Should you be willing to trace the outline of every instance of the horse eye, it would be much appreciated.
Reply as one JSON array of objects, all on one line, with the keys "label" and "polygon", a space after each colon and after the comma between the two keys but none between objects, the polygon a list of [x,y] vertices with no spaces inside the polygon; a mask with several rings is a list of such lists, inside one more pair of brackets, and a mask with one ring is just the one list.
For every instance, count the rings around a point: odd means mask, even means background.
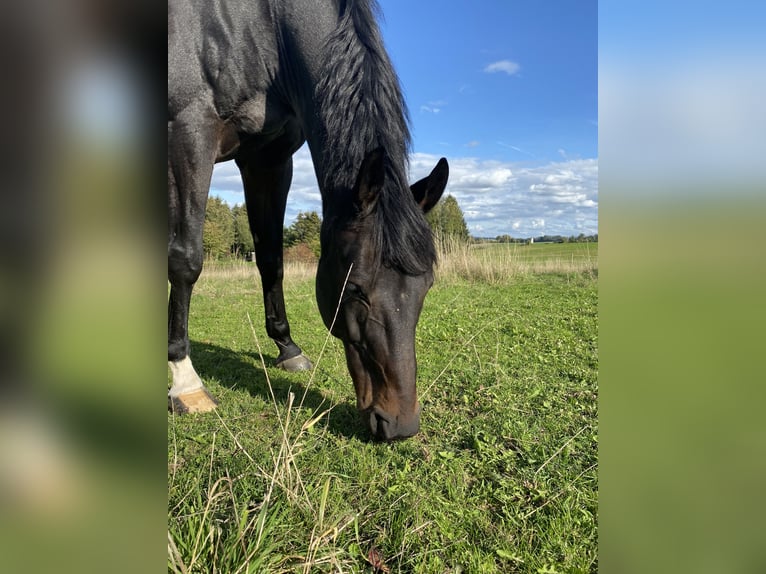
[{"label": "horse eye", "polygon": [[366,296],[362,290],[358,285],[351,283],[347,283],[345,289],[344,300],[351,299],[360,301],[368,305],[368,300]]}]

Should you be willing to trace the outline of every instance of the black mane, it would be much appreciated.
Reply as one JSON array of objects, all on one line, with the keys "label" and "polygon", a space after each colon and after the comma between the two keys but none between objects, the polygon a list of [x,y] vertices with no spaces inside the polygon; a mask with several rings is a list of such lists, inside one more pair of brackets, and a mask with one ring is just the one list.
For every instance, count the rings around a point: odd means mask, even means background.
[{"label": "black mane", "polygon": [[436,258],[431,231],[420,209],[412,197],[407,180],[408,153],[411,145],[408,115],[398,78],[386,53],[375,17],[379,10],[375,0],[349,0],[340,6],[338,27],[325,43],[323,54],[324,64],[320,81],[315,93],[316,105],[324,131],[324,144],[321,188],[323,193],[347,195],[354,186],[358,171],[366,154],[376,148],[383,147],[386,152],[386,183],[372,216],[376,218],[370,238],[381,263],[412,275],[421,274],[433,268]]}]

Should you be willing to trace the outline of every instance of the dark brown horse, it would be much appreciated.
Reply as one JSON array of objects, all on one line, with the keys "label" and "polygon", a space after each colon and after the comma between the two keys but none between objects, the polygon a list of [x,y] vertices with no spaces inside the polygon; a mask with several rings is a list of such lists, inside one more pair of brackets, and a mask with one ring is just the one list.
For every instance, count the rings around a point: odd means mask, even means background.
[{"label": "dark brown horse", "polygon": [[316,292],[319,309],[328,329],[339,311],[331,332],[343,342],[359,408],[374,437],[388,440],[418,433],[420,409],[416,392],[415,329],[426,293],[433,282],[434,244],[423,214],[437,203],[447,183],[448,163],[442,158],[429,177],[409,186],[406,180],[410,134],[400,86],[383,45],[371,1],[293,0],[170,0],[168,39],[168,268],[170,285],[168,358],[173,377],[169,403],[179,410],[205,411],[216,405],[191,365],[187,327],[190,296],[203,264],[202,234],[206,203],[214,162],[234,159],[241,172],[258,268],[262,278],[267,332],[279,348],[278,365],[288,370],[310,369],[311,364],[291,338],[283,297],[282,234],[286,200],[291,180],[293,153],[308,140],[322,197],[323,222]]}]

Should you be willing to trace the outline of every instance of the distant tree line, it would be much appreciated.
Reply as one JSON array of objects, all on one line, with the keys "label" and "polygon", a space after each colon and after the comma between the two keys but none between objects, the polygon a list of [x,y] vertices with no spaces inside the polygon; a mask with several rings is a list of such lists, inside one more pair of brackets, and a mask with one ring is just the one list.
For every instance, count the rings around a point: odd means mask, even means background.
[{"label": "distant tree line", "polygon": [[494,239],[494,242],[501,243],[529,243],[531,239],[535,243],[577,243],[598,242],[598,234],[586,235],[582,233],[576,236],[548,235],[544,235],[532,238],[515,238],[507,234],[499,235]]},{"label": "distant tree line", "polygon": [[[203,242],[205,257],[214,259],[243,258],[254,251],[254,242],[250,232],[246,208],[243,204],[231,207],[218,197],[212,195],[208,201],[204,227]],[[478,242],[517,243],[526,244],[531,240],[535,243],[575,243],[598,242],[598,234],[586,235],[582,233],[576,236],[544,235],[532,238],[520,238],[505,234],[499,235],[494,238],[474,238],[470,236],[463,212],[454,196],[448,194],[425,216],[433,231],[436,241],[446,248],[457,243]],[[291,254],[300,259],[317,259],[320,254],[320,234],[322,219],[316,211],[300,212],[293,223],[284,229],[284,245],[288,258]]]},{"label": "distant tree line", "polygon": [[[212,259],[243,258],[254,251],[254,242],[250,232],[246,208],[243,204],[231,207],[219,197],[211,196],[208,201],[204,225],[203,242],[205,256]],[[449,195],[444,198],[425,216],[437,241],[448,247],[457,243],[466,243],[472,240],[466,224],[463,212],[454,196]],[[317,259],[320,254],[320,234],[322,221],[320,215],[315,211],[299,213],[294,222],[289,226],[284,228],[284,244],[287,258],[291,254],[300,259]],[[509,236],[501,236],[511,241],[517,241]]]}]

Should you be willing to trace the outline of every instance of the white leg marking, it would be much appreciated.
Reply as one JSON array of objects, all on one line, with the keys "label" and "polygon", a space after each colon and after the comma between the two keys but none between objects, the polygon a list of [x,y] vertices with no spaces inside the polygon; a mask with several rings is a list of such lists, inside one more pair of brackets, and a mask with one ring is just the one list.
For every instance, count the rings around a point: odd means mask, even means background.
[{"label": "white leg marking", "polygon": [[171,370],[173,385],[167,394],[171,397],[177,397],[182,394],[199,389],[204,388],[204,384],[195,370],[189,357],[188,356],[181,360],[173,362],[169,361],[168,363]]}]

